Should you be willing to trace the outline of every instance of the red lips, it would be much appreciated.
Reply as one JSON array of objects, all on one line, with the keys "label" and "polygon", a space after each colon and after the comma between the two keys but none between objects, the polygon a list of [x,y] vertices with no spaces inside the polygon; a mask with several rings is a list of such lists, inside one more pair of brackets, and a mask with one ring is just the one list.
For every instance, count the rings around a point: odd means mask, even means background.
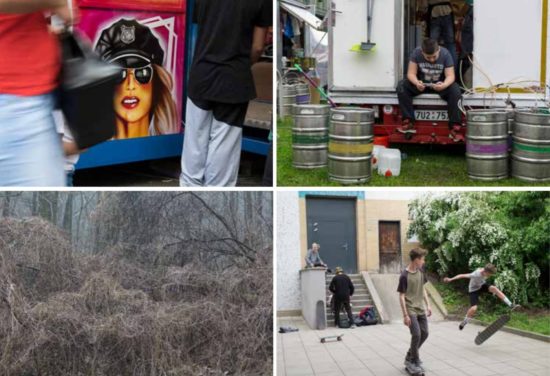
[{"label": "red lips", "polygon": [[124,97],[121,103],[123,107],[129,110],[136,108],[139,104],[140,102],[139,98],[138,98],[134,96],[130,97],[126,96],[128,97]]}]

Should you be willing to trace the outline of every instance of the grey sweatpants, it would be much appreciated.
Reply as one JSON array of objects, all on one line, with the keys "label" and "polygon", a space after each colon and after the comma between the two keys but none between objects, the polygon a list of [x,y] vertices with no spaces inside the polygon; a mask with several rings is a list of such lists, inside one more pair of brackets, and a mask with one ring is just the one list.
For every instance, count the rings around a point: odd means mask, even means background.
[{"label": "grey sweatpants", "polygon": [[183,151],[181,163],[182,171],[180,178],[180,187],[194,187],[211,186],[226,187],[235,186],[237,182],[241,154],[242,128],[224,123],[215,119],[212,111],[206,111],[196,106],[189,98],[187,104]]},{"label": "grey sweatpants", "polygon": [[428,321],[426,315],[410,315],[411,323],[410,327],[411,337],[411,345],[406,357],[409,361],[410,360],[414,362],[418,361],[419,357],[419,349],[426,340],[428,336]]}]

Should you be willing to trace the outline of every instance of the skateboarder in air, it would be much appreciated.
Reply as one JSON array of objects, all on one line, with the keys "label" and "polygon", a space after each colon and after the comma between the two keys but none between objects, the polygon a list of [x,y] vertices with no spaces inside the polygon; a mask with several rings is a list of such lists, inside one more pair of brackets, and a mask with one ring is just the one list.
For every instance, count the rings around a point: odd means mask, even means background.
[{"label": "skateboarder in air", "polygon": [[428,337],[428,322],[427,318],[432,314],[431,308],[424,285],[427,281],[423,268],[425,261],[426,251],[419,248],[415,248],[410,251],[410,262],[406,268],[400,275],[398,288],[400,303],[403,315],[405,325],[409,327],[411,335],[411,344],[405,359],[405,365],[409,373],[414,374],[422,374],[424,371],[419,355],[419,349]]},{"label": "skateboarder in air", "polygon": [[480,294],[489,292],[495,295],[505,303],[505,304],[512,309],[519,307],[519,305],[513,305],[511,302],[497,287],[486,282],[486,280],[497,272],[497,268],[489,262],[485,267],[477,269],[471,273],[467,274],[460,274],[451,278],[445,277],[443,282],[448,283],[460,279],[470,279],[469,286],[469,292],[470,306],[464,319],[458,327],[461,331],[465,326],[474,316],[477,310],[477,308]]}]

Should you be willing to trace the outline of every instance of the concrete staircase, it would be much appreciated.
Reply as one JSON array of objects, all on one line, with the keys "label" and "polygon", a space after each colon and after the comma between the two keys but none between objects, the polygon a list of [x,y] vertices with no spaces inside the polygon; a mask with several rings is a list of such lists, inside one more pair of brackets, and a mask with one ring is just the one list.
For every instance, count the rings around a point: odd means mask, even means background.
[{"label": "concrete staircase", "polygon": [[[357,315],[367,305],[374,305],[372,298],[362,277],[360,274],[348,274],[354,285],[355,289],[354,295],[351,298],[352,314]],[[327,327],[334,327],[334,315],[328,305],[326,308]],[[331,293],[328,289],[329,286],[334,274],[326,274],[326,296],[327,306],[330,302]],[[341,312],[340,317],[346,317]]]}]

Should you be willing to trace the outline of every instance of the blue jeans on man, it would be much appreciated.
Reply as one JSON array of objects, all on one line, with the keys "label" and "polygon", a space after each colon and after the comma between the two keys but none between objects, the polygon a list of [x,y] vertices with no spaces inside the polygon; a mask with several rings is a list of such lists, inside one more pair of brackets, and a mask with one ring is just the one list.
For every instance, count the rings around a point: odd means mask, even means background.
[{"label": "blue jeans on man", "polygon": [[458,66],[458,62],[456,48],[454,32],[453,15],[448,15],[439,17],[431,18],[430,25],[430,38],[438,41],[442,38],[444,43],[444,47],[448,49],[452,57],[456,67]]}]

